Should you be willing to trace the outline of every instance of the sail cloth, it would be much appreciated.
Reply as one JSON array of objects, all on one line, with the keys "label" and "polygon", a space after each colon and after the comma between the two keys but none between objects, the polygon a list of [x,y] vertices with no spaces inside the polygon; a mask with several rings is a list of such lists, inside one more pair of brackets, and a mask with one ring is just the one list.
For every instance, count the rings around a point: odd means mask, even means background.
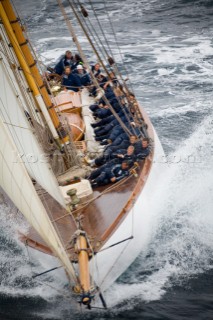
[{"label": "sail cloth", "polygon": [[65,207],[65,203],[58,186],[57,180],[53,173],[45,155],[40,146],[35,136],[25,113],[28,109],[17,84],[13,73],[6,63],[4,56],[0,63],[0,116],[7,127],[14,142],[19,152],[17,156],[11,154],[14,162],[23,162],[32,178],[36,180],[41,186],[44,189],[62,205]]},{"label": "sail cloth", "polygon": [[41,201],[37,194],[30,178],[23,163],[19,162],[14,163],[12,155],[19,153],[11,138],[8,130],[0,118],[0,185],[16,206],[22,213],[31,225],[44,240],[53,252],[61,261],[70,276],[71,279],[75,278],[73,268],[61,242],[53,226]]}]

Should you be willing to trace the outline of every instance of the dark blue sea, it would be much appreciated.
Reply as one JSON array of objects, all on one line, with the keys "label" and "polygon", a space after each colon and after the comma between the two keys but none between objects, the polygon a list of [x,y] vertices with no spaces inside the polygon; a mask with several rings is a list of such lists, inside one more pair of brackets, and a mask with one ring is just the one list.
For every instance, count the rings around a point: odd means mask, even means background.
[{"label": "dark blue sea", "polygon": [[[6,205],[1,203],[0,264],[0,319],[66,320],[71,319],[103,320],[107,319],[180,320],[184,319],[201,320],[213,320],[213,94],[213,1],[207,0],[112,0],[106,1],[92,0],[117,62],[123,72],[127,69],[129,82],[138,99],[149,115],[165,150],[165,170],[161,181],[156,181],[156,187],[160,190],[155,195],[150,206],[151,224],[148,231],[149,237],[148,245],[132,265],[104,295],[109,307],[107,311],[95,309],[87,312],[79,309],[69,296],[64,280],[56,272],[39,278],[39,282],[32,279],[32,272],[39,272],[55,266],[45,258],[29,257],[25,246],[21,244],[16,233],[19,224],[11,218],[11,209]],[[12,0],[27,27],[27,31],[40,60],[45,64],[52,64],[66,49],[76,50],[58,7],[54,0]],[[95,58],[78,27],[77,34],[91,62],[95,62]],[[89,1],[82,1],[91,15],[91,23],[94,22]],[[96,30],[100,35],[100,29],[96,23]],[[110,21],[116,34],[115,38]],[[104,2],[107,8],[108,16],[105,10]]]}]

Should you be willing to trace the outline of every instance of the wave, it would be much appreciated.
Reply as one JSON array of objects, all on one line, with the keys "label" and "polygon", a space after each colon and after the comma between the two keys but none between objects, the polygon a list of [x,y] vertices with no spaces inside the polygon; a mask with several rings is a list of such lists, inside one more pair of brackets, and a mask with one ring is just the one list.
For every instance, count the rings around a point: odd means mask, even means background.
[{"label": "wave", "polygon": [[158,196],[154,198],[154,203],[150,205],[150,215],[152,215],[152,223],[149,228],[150,236],[150,242],[147,251],[142,253],[131,267],[119,280],[107,294],[107,298],[111,303],[113,309],[120,304],[126,307],[132,308],[132,303],[136,298],[136,303],[143,301],[147,302],[161,299],[168,289],[176,285],[184,284],[185,280],[199,275],[213,268],[213,254],[212,250],[213,244],[213,218],[212,214],[213,200],[212,196],[213,184],[213,173],[211,169],[213,161],[212,142],[213,144],[213,127],[212,116],[208,116],[199,126],[193,134],[172,154],[165,161],[170,166],[165,171],[160,182],[155,185],[159,192]]}]

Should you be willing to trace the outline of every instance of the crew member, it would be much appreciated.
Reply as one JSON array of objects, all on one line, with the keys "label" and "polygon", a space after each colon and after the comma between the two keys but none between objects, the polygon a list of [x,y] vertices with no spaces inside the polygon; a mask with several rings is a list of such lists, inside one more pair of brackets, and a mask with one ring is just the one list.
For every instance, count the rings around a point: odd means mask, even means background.
[{"label": "crew member", "polygon": [[74,73],[78,76],[81,82],[82,87],[83,86],[87,86],[91,84],[91,80],[89,74],[86,72],[81,64],[79,64],[76,69],[77,70],[72,73]]},{"label": "crew member", "polygon": [[91,174],[90,178],[91,184],[93,187],[106,185],[107,184],[111,182],[112,183],[113,183],[117,182],[126,177],[129,175],[129,165],[128,161],[123,161],[122,164],[114,164],[110,166],[105,166],[104,168],[100,169],[100,168],[96,170]]},{"label": "crew member", "polygon": [[80,79],[78,76],[71,72],[71,68],[68,66],[66,67],[65,68],[64,73],[62,79],[62,86],[65,86],[68,90],[72,90],[73,91],[78,92],[82,86]]},{"label": "crew member", "polygon": [[72,67],[72,65],[73,65],[75,61],[71,51],[68,50],[64,53],[66,54],[62,56],[59,61],[56,65],[54,69],[55,73],[60,74],[58,75],[62,75],[64,71],[64,68],[67,66]]}]

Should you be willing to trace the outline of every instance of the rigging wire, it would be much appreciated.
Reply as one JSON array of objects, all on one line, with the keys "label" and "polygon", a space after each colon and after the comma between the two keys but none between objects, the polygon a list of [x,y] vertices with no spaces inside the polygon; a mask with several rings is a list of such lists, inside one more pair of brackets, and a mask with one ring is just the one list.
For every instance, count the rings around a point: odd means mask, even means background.
[{"label": "rigging wire", "polygon": [[120,46],[119,47],[118,41],[114,27],[109,14],[106,3],[107,2],[103,1],[105,10],[106,13],[112,30],[113,36],[114,34],[115,42],[116,44],[121,58],[122,64],[129,79],[132,92],[134,92],[133,88],[129,75],[128,71],[126,67],[125,61],[124,61]]},{"label": "rigging wire", "polygon": [[[85,65],[89,70],[89,65],[88,60],[85,55],[79,43],[72,25],[71,22],[68,17],[64,7],[61,0],[57,0],[62,13],[67,24],[68,29],[70,32],[74,40]],[[127,134],[128,136],[132,135],[130,131],[123,122],[117,114],[106,97],[105,94],[102,98],[113,114],[120,124],[121,126]],[[72,9],[75,16],[78,20],[81,27],[84,32],[85,30],[85,35],[87,34],[88,37],[88,35],[85,29],[81,22],[81,20],[78,15],[72,3],[69,0],[69,3]],[[102,90],[97,80],[91,71],[91,77],[94,83],[97,87],[98,88]],[[95,50],[94,45],[89,41],[91,40],[89,37],[87,38],[91,45],[94,50]]]},{"label": "rigging wire", "polygon": [[[0,42],[2,47],[4,51],[0,49],[0,51],[6,59],[8,63],[8,66],[11,70],[11,65],[13,70],[14,75],[17,80],[17,83],[24,97],[25,102],[26,100],[26,105],[29,106],[28,110],[30,113],[31,118],[36,120],[36,118],[39,123],[42,120],[39,118],[39,114],[36,111],[34,100],[32,101],[31,93],[29,92],[27,83],[22,74],[19,69],[19,65],[15,56],[14,53],[9,45],[7,45],[8,43],[6,36],[1,28],[3,36],[3,38],[1,42]],[[3,63],[6,64],[6,62]]]},{"label": "rigging wire", "polygon": [[[29,71],[27,71],[25,70],[24,72],[29,75],[33,78],[36,84],[38,90],[41,96],[42,96],[41,90],[39,86],[35,77],[30,70],[29,68]],[[18,43],[17,45],[15,41],[15,45],[19,51],[19,52],[22,56],[22,57],[25,61],[25,58],[24,53],[20,49]],[[63,138],[62,133],[61,135],[60,129],[58,133],[58,134],[60,138]],[[14,34],[8,30],[7,31],[10,35],[11,33],[12,38],[14,35]],[[18,17],[18,18],[21,22],[20,17]],[[55,144],[57,145],[56,142]]]},{"label": "rigging wire", "polygon": [[[82,204],[81,208],[77,209],[72,212],[73,214],[74,215],[75,215],[80,211],[99,198],[105,194],[111,191],[119,186],[123,185],[125,183],[131,178],[135,175],[132,172],[128,177],[123,179],[118,182],[115,183],[111,186],[110,186],[103,191],[99,194],[90,200],[85,203]],[[69,246],[68,245],[72,239],[71,237],[70,239],[67,243],[65,247]]]},{"label": "rigging wire", "polygon": [[65,294],[65,291],[60,290],[53,286],[43,281],[41,281],[37,279],[33,278],[33,272],[34,274],[32,267],[32,262],[28,246],[27,241],[26,239],[25,245],[28,257],[28,262],[30,267],[31,273],[31,279],[36,282],[40,284],[45,285],[57,291],[61,295],[67,299],[70,300],[69,294],[68,296],[66,292]]},{"label": "rigging wire", "polygon": [[[1,152],[1,156],[4,161],[4,163],[12,178],[13,174],[13,173],[10,168],[8,164],[7,165],[7,160],[4,155],[5,154]],[[18,191],[19,189],[20,194],[24,195],[23,194],[23,189],[22,191],[21,187],[16,180],[13,180],[13,185],[14,183],[17,189]],[[29,209],[30,214],[32,214],[31,212],[31,208],[26,200],[24,196],[22,197],[24,204],[25,202],[25,204]],[[39,227],[40,225],[41,229],[42,231],[42,226],[40,222],[36,217],[35,215],[34,218],[38,225]],[[78,281],[76,279],[76,275],[74,274],[72,274],[74,282]],[[60,246],[58,242],[59,248]],[[30,180],[29,176],[28,177]],[[65,254],[65,249],[64,252]]]},{"label": "rigging wire", "polygon": [[[94,13],[94,15],[98,24],[99,28],[101,31],[105,41],[106,42],[110,53],[114,60],[114,70],[115,74],[117,73],[120,77],[124,86],[128,93],[128,91],[129,91],[124,80],[122,75],[117,66],[116,61],[115,63],[116,59],[115,60],[114,55],[108,41],[104,31],[97,14],[94,5],[93,5],[91,0],[89,0],[89,2]],[[130,80],[128,72],[123,57],[121,53],[120,46],[119,48],[118,42],[114,28],[109,15],[105,2],[104,3],[105,10],[107,14],[107,15],[115,40],[115,44],[116,44],[119,51],[123,67],[129,80]],[[133,92],[132,86],[130,81],[131,89]],[[109,54],[107,53],[108,58],[109,58]],[[79,3],[79,0],[78,1]]]},{"label": "rigging wire", "polygon": [[[103,36],[104,40],[107,45],[109,51],[112,57],[114,56],[111,48],[109,44],[109,42],[106,36],[104,31],[103,30],[102,26],[99,19],[94,6],[91,0],[89,0],[90,5],[93,11],[95,17],[98,24],[99,29],[101,32]],[[108,52],[106,50],[104,44],[103,46],[108,57]],[[102,43],[103,45],[103,42]]]},{"label": "rigging wire", "polygon": [[90,37],[88,33],[79,16],[77,11],[75,7],[76,5],[74,1],[67,0],[77,20],[85,35],[92,48],[94,52],[98,58],[100,62],[100,63],[108,76],[110,76],[108,71],[106,67],[103,62],[103,61],[95,47],[93,42]]},{"label": "rigging wire", "polygon": [[[122,75],[117,67],[113,53],[106,36],[95,10],[95,9],[91,1],[89,1],[93,11],[100,30],[101,30],[102,35],[108,47],[108,49],[111,55],[111,57],[110,57],[108,52],[107,51],[103,42],[90,21],[89,14],[87,18],[85,17],[80,9],[79,10],[84,20],[86,25],[87,25],[86,19],[87,20],[89,21],[93,31],[97,37],[101,45],[100,46],[98,42],[98,48],[103,47],[103,49],[105,52],[108,59],[107,62],[108,64],[110,59],[112,57],[114,62],[113,67],[114,68],[110,67],[111,69],[115,74],[115,75],[118,74],[127,92],[128,92],[128,89]],[[122,60],[124,68],[126,69],[124,61]],[[80,0],[77,0],[79,5],[81,6]],[[91,33],[91,29],[90,32],[92,35],[94,39],[96,37]],[[127,76],[128,74],[126,70]]]},{"label": "rigging wire", "polygon": [[[108,59],[109,55],[105,47],[105,45],[104,43],[98,34],[91,21],[88,14],[88,17],[85,17],[81,9],[76,5],[76,9],[77,7],[80,14],[81,14],[86,26],[89,31],[89,32],[93,38],[96,44],[96,45],[99,49],[102,54],[102,55],[106,61],[107,62],[108,62],[106,58],[107,56]],[[79,0],[77,0],[79,6],[81,7],[81,4]],[[105,52],[106,56],[104,55]],[[88,24],[87,22],[88,20]]]},{"label": "rigging wire", "polygon": [[[43,146],[46,145],[47,145],[47,143],[46,134],[44,137],[44,134],[42,130],[40,130],[40,132],[39,139],[41,140],[40,142]],[[67,159],[64,160],[66,162],[68,161],[69,163],[69,152],[68,147],[65,143],[64,147],[64,151]],[[29,69],[30,72],[26,71],[25,71],[26,73],[31,75],[35,81],[36,84],[41,95],[41,92],[36,80],[36,79]],[[49,129],[44,118],[42,113],[39,115],[42,117],[42,121],[45,125],[46,131],[47,129],[49,133]],[[16,62],[17,70],[19,70],[19,67],[14,55],[14,54],[11,50],[12,55]],[[31,43],[29,41],[30,45],[30,49],[33,51],[34,55],[33,59],[36,61],[34,58],[35,56],[35,52],[32,47]],[[40,123],[40,119],[39,119],[38,114],[36,114],[36,111],[37,109],[33,107],[34,114],[38,115],[37,116],[37,117],[39,120],[38,122]],[[53,142],[56,150],[57,148],[58,150],[58,146],[56,143],[54,139],[53,138]],[[58,133],[60,138],[63,138],[61,132],[61,130],[60,129]],[[20,49],[20,53],[24,59],[24,55],[22,51]],[[49,144],[48,142],[48,147],[51,146],[50,142]],[[24,94],[26,97],[26,93],[24,89]],[[33,99],[34,101],[34,98],[31,97],[31,101]],[[21,21],[20,17],[17,18]],[[33,104],[34,106],[35,104],[35,100]],[[38,123],[34,123],[35,126]],[[31,117],[33,120],[32,114]],[[3,31],[4,37],[5,35]],[[39,129],[38,127],[37,125],[37,129]],[[25,80],[22,81],[26,82]],[[64,159],[64,157],[62,158]],[[52,96],[53,98],[53,95]]]},{"label": "rigging wire", "polygon": [[[108,53],[103,42],[99,36],[90,20],[89,15],[86,18],[81,9],[76,5],[75,1],[73,1],[77,9],[81,15],[84,21],[86,26],[100,51],[101,51],[104,56],[103,51],[105,52],[108,59],[107,64],[111,58]],[[123,91],[124,95],[129,91],[125,81],[120,71],[119,70],[115,61],[115,58],[111,49],[104,31],[97,15],[94,7],[91,1],[90,2],[90,3],[94,13],[100,29],[110,52],[114,62],[112,70],[115,75],[117,74],[120,78],[123,85],[126,90],[126,92]],[[133,133],[137,136],[135,127],[132,126],[131,121],[129,116],[126,112],[125,108],[123,108],[124,113],[129,123],[132,127]],[[120,106],[122,103],[122,98],[119,96],[117,96]],[[128,73],[126,69],[124,61],[122,60],[123,64],[124,68],[126,71],[128,77],[129,77]],[[75,0],[77,1],[79,6],[82,7],[80,0]],[[88,25],[87,20],[88,20],[91,27],[91,29]],[[138,118],[136,114],[135,117],[138,121]],[[112,25],[113,32],[115,35],[115,33]],[[99,39],[98,40],[97,42],[95,36]],[[120,51],[121,59],[122,59],[122,56]],[[117,45],[118,47],[118,43],[116,40]],[[93,34],[94,31],[95,35]],[[116,34],[115,37],[117,40],[116,36]],[[92,32],[91,30],[92,27]]]}]

